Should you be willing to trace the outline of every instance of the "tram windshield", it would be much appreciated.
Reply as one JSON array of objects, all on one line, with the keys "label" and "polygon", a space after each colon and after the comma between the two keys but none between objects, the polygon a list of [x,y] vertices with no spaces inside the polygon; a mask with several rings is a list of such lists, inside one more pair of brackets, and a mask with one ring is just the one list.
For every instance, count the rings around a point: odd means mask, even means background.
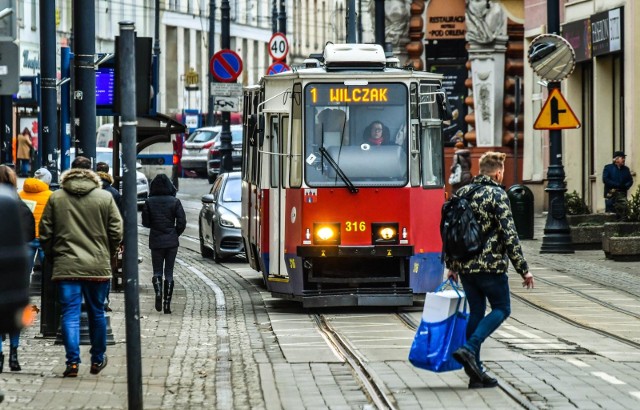
[{"label": "tram windshield", "polygon": [[370,83],[362,85],[346,85],[342,83],[312,83],[305,87],[305,152],[304,156],[306,181],[309,186],[326,187],[354,185],[359,186],[405,186],[408,181],[408,158],[407,154],[408,126],[408,95],[406,85],[399,83]]}]

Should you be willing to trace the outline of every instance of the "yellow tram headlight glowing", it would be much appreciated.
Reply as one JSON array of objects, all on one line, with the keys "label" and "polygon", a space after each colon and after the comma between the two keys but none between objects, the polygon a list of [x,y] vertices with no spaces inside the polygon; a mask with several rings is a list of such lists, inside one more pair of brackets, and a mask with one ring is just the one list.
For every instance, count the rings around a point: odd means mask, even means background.
[{"label": "yellow tram headlight glowing", "polygon": [[384,227],[380,230],[379,234],[382,239],[387,240],[393,239],[394,236],[395,238],[396,232],[393,228],[389,227]]},{"label": "yellow tram headlight glowing", "polygon": [[340,223],[314,223],[313,235],[315,244],[340,244]]},{"label": "yellow tram headlight glowing", "polygon": [[374,245],[381,244],[399,244],[398,227],[399,229],[398,223],[394,222],[389,222],[387,223],[372,223],[372,242]]}]

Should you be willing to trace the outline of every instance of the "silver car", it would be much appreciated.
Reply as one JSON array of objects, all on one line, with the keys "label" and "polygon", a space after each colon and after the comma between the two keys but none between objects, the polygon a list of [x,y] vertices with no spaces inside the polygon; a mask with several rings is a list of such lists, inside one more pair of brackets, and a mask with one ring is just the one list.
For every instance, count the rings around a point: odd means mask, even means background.
[{"label": "silver car", "polygon": [[181,165],[184,171],[193,171],[202,176],[207,175],[207,158],[209,150],[212,147],[222,130],[222,126],[216,126],[212,127],[205,127],[195,130],[185,141],[183,145],[181,160]]},{"label": "silver car", "polygon": [[199,216],[199,231],[200,249],[202,257],[211,257],[217,264],[224,259],[244,252],[244,246],[240,226],[241,200],[241,172],[221,173],[214,182],[209,193],[201,197],[202,207]]}]

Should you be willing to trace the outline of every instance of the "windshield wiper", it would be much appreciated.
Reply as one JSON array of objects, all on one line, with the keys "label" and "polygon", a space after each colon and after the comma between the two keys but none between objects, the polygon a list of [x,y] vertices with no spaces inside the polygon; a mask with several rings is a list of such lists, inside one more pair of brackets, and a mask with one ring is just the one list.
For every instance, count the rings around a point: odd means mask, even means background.
[{"label": "windshield wiper", "polygon": [[344,173],[339,166],[324,147],[325,146],[320,146],[319,150],[322,155],[329,163],[336,172],[337,174],[347,186],[351,193],[357,193],[358,189],[354,185]]}]

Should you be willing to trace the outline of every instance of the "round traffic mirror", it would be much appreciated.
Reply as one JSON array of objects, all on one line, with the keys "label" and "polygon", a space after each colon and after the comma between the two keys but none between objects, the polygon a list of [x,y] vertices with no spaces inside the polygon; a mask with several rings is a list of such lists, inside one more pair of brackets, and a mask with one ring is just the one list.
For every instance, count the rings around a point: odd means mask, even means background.
[{"label": "round traffic mirror", "polygon": [[541,78],[550,82],[558,82],[568,77],[573,71],[575,67],[575,53],[569,42],[562,37],[554,34],[544,34],[535,38],[530,45],[528,52],[528,61],[534,72]]}]

